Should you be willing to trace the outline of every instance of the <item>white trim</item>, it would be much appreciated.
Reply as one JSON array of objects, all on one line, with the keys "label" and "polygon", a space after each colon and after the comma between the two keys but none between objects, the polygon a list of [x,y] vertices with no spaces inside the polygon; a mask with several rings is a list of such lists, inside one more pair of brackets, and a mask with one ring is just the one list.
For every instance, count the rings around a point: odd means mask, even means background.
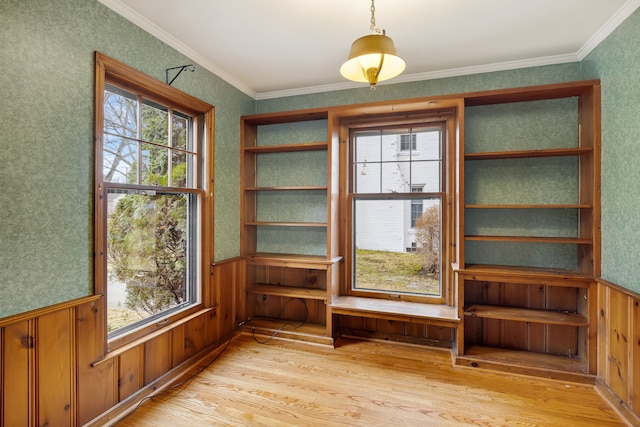
[{"label": "white trim", "polygon": [[577,53],[580,62],[599,45],[603,41],[625,20],[631,15],[640,7],[640,0],[628,0],[605,24],[605,25],[598,30]]},{"label": "white trim", "polygon": [[198,66],[202,67],[206,69],[222,79],[255,100],[257,95],[255,91],[229,73],[172,36],[135,11],[118,0],[97,0],[101,3],[123,17],[160,40],[196,62]]}]

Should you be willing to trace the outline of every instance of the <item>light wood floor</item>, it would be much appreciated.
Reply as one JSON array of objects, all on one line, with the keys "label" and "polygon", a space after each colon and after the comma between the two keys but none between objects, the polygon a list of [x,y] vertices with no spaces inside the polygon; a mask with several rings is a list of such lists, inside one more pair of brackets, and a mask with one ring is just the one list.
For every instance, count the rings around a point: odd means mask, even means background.
[{"label": "light wood floor", "polygon": [[496,426],[621,426],[626,425],[597,393],[592,386],[539,379],[452,366],[450,354],[446,351],[392,343],[341,339],[335,348],[275,339],[265,344],[256,343],[250,335],[243,334],[236,337],[214,363],[186,385],[143,403],[136,412],[119,423],[118,427],[205,426]]}]

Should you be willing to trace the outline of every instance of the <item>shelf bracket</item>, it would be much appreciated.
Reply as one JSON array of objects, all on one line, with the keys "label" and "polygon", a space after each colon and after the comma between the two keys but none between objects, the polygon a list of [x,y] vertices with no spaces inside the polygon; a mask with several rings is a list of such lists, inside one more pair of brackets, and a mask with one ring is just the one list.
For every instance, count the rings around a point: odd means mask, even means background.
[{"label": "shelf bracket", "polygon": [[[194,72],[196,68],[193,64],[186,64],[188,65],[184,65],[176,67],[169,68],[165,70],[165,75],[166,83],[170,86],[183,71],[187,71]],[[169,71],[179,70],[177,72],[169,82]]]}]

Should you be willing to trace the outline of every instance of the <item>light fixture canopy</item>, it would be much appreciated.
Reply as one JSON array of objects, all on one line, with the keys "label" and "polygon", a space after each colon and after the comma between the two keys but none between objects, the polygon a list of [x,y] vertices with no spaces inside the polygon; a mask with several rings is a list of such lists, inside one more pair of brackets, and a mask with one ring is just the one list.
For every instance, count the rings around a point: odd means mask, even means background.
[{"label": "light fixture canopy", "polygon": [[374,0],[371,1],[371,34],[359,38],[353,42],[348,59],[340,68],[341,75],[347,79],[358,82],[368,82],[372,90],[375,86],[379,81],[387,80],[397,76],[404,71],[406,65],[403,59],[398,56],[392,39],[386,35],[384,30],[381,31],[375,27],[375,11]]}]

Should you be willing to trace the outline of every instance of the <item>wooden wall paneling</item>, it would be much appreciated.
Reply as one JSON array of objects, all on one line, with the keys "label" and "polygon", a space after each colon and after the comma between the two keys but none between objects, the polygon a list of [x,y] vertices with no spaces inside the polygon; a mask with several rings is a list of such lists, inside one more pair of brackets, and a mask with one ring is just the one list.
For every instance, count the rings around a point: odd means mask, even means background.
[{"label": "wooden wall paneling", "polygon": [[473,316],[466,316],[463,318],[464,326],[464,342],[468,345],[465,347],[469,347],[471,345],[478,344],[482,343],[483,335],[484,337],[483,328],[484,324],[483,319]]},{"label": "wooden wall paneling", "polygon": [[[202,315],[193,319],[184,325],[183,343],[185,360],[195,355],[199,352],[203,350],[205,346],[206,316]],[[173,364],[174,367],[179,364],[174,361]]]},{"label": "wooden wall paneling", "polygon": [[445,342],[453,343],[455,336],[455,330],[452,328],[440,326],[426,325],[426,333],[425,337],[429,339]]},{"label": "wooden wall paneling", "polygon": [[34,391],[32,386],[33,372],[31,352],[35,344],[33,333],[33,329],[30,321],[24,320],[6,326],[3,330],[3,350],[1,363],[3,370],[3,399],[2,406],[4,410],[2,419],[4,427],[35,425],[34,413],[30,409]]},{"label": "wooden wall paneling", "polygon": [[171,348],[172,354],[171,358],[172,364],[172,368],[178,365],[187,359],[186,353],[186,349],[187,345],[185,338],[185,333],[186,325],[183,324],[171,330]]},{"label": "wooden wall paneling", "polygon": [[123,353],[117,358],[118,378],[118,391],[119,395],[118,400],[121,402],[136,392],[144,386],[144,345],[138,345]]},{"label": "wooden wall paneling", "polygon": [[634,299],[630,298],[631,312],[630,320],[631,320],[630,334],[631,338],[630,343],[630,360],[631,358],[629,381],[629,405],[636,414],[640,415],[640,299]]},{"label": "wooden wall paneling", "polygon": [[[528,351],[543,353],[546,351],[546,328],[544,324],[538,323],[529,324],[527,341],[528,343]],[[546,291],[546,287],[542,285],[527,285],[527,307],[534,309],[545,309]]]},{"label": "wooden wall paneling", "polygon": [[590,325],[586,328],[579,328],[579,351],[585,361],[588,372],[593,375],[597,375],[597,370],[598,326],[598,286],[593,280],[587,289],[578,289],[578,308],[579,312],[587,314]]},{"label": "wooden wall paneling", "polygon": [[116,374],[114,367],[114,360],[110,359],[93,367],[92,364],[104,355],[104,336],[97,332],[99,325],[103,322],[99,320],[102,315],[100,302],[93,301],[76,307],[76,347],[77,369],[77,409],[78,425],[82,425],[89,421],[113,406],[118,402],[117,389],[114,385],[114,378]]},{"label": "wooden wall paneling", "polygon": [[609,386],[616,395],[625,402],[629,401],[628,385],[629,377],[629,361],[628,357],[630,336],[629,331],[629,298],[621,292],[611,288],[609,302],[609,339],[608,358],[609,364],[608,368],[609,382]]},{"label": "wooden wall paneling", "polygon": [[37,368],[36,373],[37,377],[38,425],[59,426],[75,426],[76,420],[75,398],[76,394],[75,355],[75,328],[74,309],[68,308],[41,316],[37,320],[36,350]]},{"label": "wooden wall paneling", "polygon": [[377,331],[383,334],[399,335],[400,336],[404,334],[404,322],[383,319],[379,319],[377,323]]},{"label": "wooden wall paneling", "polygon": [[144,384],[146,385],[159,377],[171,369],[171,351],[170,334],[165,333],[144,343]]},{"label": "wooden wall paneling", "polygon": [[[527,323],[519,321],[503,321],[503,342],[506,347],[513,349],[526,350],[528,346],[528,336]],[[504,283],[501,297],[503,305],[515,307],[526,307],[527,303],[527,296],[528,290],[526,285],[509,283]]]},{"label": "wooden wall paneling", "polygon": [[406,336],[420,338],[427,338],[427,325],[420,323],[406,322],[404,328],[404,333]]},{"label": "wooden wall paneling", "polygon": [[598,309],[597,326],[598,342],[597,357],[598,361],[597,372],[598,377],[602,380],[604,384],[609,384],[608,356],[609,340],[609,305],[608,301],[609,297],[609,287],[605,285],[598,283],[597,301]]},{"label": "wooden wall paneling", "polygon": [[[252,310],[247,312],[247,299],[255,297],[246,294],[246,288],[244,271],[246,265],[244,260],[237,259],[235,260],[221,263],[215,265],[214,282],[216,298],[214,302],[215,311],[209,315],[216,317],[215,322],[207,323],[209,327],[206,332],[206,343],[212,343],[218,339],[231,333],[239,323],[246,321],[248,317],[254,317],[256,313],[253,310],[253,305],[249,304]],[[250,276],[255,277],[255,270],[251,269]]]},{"label": "wooden wall paneling", "polygon": [[[573,356],[577,355],[578,349],[578,328],[551,324],[546,326],[547,332],[547,350],[549,353],[569,356]],[[577,289],[570,287],[562,287],[548,286],[546,292],[546,301],[545,308],[548,310],[573,312],[577,311]]]}]

